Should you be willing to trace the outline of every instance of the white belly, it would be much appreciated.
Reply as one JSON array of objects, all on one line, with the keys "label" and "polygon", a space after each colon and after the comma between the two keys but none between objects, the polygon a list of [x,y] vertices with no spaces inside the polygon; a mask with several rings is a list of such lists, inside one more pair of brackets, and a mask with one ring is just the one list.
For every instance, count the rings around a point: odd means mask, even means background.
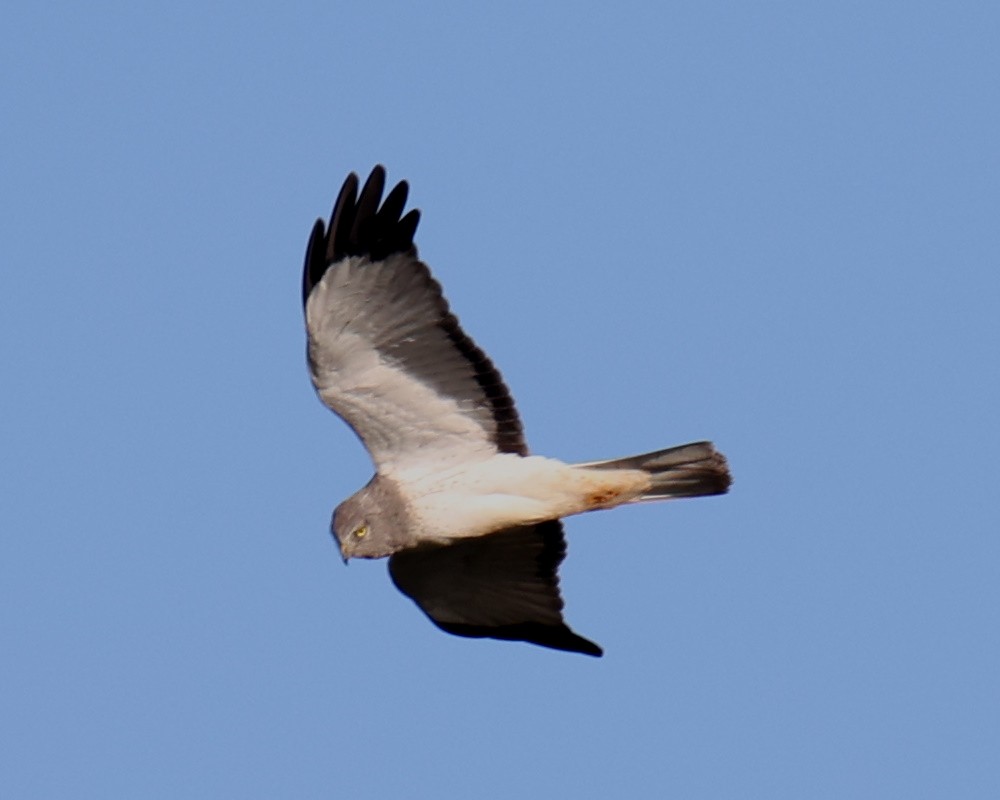
[{"label": "white belly", "polygon": [[[474,537],[520,525],[531,524],[562,517],[599,507],[608,507],[631,499],[647,480],[645,473],[630,471],[603,471],[575,468],[560,461],[539,456],[523,457],[511,454],[501,454],[484,461],[426,477],[412,487],[420,498],[414,503],[418,524],[427,534],[447,538]],[[596,501],[606,490],[609,480],[614,484],[615,503]]]}]

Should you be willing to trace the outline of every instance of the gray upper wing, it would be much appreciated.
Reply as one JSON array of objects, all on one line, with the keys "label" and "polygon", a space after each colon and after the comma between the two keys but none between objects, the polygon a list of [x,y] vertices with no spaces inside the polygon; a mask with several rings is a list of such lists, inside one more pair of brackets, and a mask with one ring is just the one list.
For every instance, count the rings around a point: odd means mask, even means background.
[{"label": "gray upper wing", "polygon": [[303,282],[309,361],[313,382],[323,402],[347,421],[364,442],[380,471],[415,470],[488,457],[497,452],[527,453],[522,428],[512,398],[492,362],[461,329],[425,263],[420,262],[412,240],[420,214],[414,210],[401,217],[408,190],[405,182],[398,183],[382,203],[386,171],[378,165],[357,197],[358,178],[350,174],[335,204],[329,227],[317,220],[308,246]]},{"label": "gray upper wing", "polygon": [[427,544],[396,553],[389,560],[390,575],[397,588],[412,599],[439,628],[456,635],[524,641],[556,649],[598,656],[603,655],[600,647],[575,633],[565,624],[562,615],[563,602],[559,593],[557,569],[565,555],[565,542],[561,522],[554,520],[535,525],[520,527],[482,537],[458,540],[448,545]]}]

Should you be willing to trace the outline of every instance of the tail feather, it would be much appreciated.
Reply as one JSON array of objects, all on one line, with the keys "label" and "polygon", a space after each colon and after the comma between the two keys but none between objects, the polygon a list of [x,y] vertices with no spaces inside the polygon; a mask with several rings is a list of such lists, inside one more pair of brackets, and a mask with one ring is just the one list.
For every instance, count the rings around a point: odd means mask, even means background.
[{"label": "tail feather", "polygon": [[582,467],[596,469],[621,469],[642,470],[650,474],[651,488],[631,502],[640,502],[666,499],[714,495],[726,493],[731,483],[731,478],[725,457],[709,442],[696,442],[667,449],[629,457],[576,465]]}]

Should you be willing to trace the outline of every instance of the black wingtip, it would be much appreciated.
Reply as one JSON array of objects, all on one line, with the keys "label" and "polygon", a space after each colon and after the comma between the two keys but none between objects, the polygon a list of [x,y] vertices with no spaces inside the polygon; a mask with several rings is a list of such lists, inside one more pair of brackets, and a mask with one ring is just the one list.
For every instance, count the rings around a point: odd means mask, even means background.
[{"label": "black wingtip", "polygon": [[323,219],[317,219],[311,232],[307,246],[303,276],[302,296],[304,304],[312,288],[321,278],[327,266],[325,255],[325,225]]},{"label": "black wingtip", "polygon": [[367,257],[374,261],[385,259],[395,253],[417,253],[413,240],[419,220],[419,210],[411,210],[404,217],[403,212],[408,194],[408,183],[400,181],[381,202],[386,180],[386,169],[378,163],[372,170],[359,194],[359,178],[353,171],[345,179],[332,210],[329,225],[325,230],[321,220],[314,226],[307,248],[303,278],[303,302],[322,277],[327,267],[345,257],[356,256]]},{"label": "black wingtip", "polygon": [[529,622],[497,626],[485,626],[458,624],[438,621],[430,620],[447,633],[470,638],[490,638],[509,641],[520,641],[566,652],[574,652],[596,657],[603,657],[603,650],[599,645],[580,636],[565,625],[547,625],[535,622]]}]

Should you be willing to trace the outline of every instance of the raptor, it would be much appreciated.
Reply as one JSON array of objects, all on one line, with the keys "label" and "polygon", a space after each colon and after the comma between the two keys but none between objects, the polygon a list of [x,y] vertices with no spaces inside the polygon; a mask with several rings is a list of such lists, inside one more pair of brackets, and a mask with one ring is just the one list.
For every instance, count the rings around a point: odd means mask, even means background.
[{"label": "raptor", "polygon": [[318,219],[308,242],[302,286],[311,377],[320,399],[356,432],[374,461],[375,473],[367,485],[336,507],[330,526],[344,559],[388,557],[391,580],[441,629],[456,635],[520,641],[599,657],[602,648],[569,629],[563,617],[557,570],[566,553],[562,517],[630,503],[723,494],[731,481],[725,458],[708,442],[698,442],[630,457],[574,464],[530,453],[512,396],[491,360],[463,331],[413,242],[420,211],[405,211],[409,185],[401,181],[383,198],[387,173],[376,165],[359,194],[359,178],[353,173],[344,181],[328,225]]}]

